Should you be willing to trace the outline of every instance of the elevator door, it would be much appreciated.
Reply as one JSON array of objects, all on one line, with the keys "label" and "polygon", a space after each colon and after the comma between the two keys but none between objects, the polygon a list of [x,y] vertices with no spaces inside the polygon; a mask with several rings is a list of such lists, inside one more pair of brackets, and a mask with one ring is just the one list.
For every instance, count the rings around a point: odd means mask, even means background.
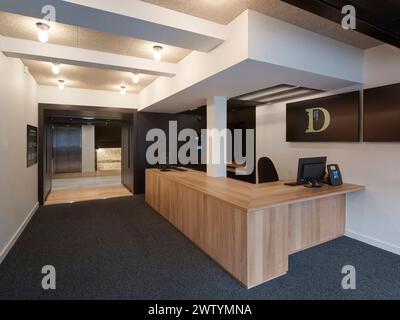
[{"label": "elevator door", "polygon": [[61,126],[56,126],[54,130],[54,173],[66,173],[81,172],[82,168],[82,145],[81,140],[82,130],[80,126],[71,126],[67,127]]}]

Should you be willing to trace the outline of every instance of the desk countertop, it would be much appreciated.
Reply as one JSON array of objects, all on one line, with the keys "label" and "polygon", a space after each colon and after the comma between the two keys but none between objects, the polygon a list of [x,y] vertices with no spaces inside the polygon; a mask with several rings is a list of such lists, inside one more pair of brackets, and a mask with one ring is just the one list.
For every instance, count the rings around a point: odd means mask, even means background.
[{"label": "desk countertop", "polygon": [[208,176],[206,173],[189,169],[183,172],[175,171],[162,172],[157,169],[147,169],[149,173],[156,174],[175,181],[190,188],[227,202],[242,209],[253,211],[285,204],[295,203],[309,200],[322,198],[359,191],[365,189],[364,186],[346,183],[340,186],[334,186],[324,185],[320,188],[306,188],[303,186],[286,186],[284,181],[270,183],[256,184],[252,184],[233,179],[221,177],[216,178]]}]

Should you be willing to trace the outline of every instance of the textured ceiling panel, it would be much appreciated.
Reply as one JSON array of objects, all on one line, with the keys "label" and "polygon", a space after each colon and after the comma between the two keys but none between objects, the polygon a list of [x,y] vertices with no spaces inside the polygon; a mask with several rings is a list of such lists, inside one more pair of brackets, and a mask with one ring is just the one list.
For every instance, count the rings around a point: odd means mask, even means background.
[{"label": "textured ceiling panel", "polygon": [[[99,51],[117,54],[126,55],[149,59],[153,59],[153,46],[159,44],[154,42],[131,38],[79,27],[58,23],[50,23],[49,38],[49,43]],[[4,12],[0,12],[0,34],[4,36],[37,41],[37,30],[36,23],[41,20],[33,18]],[[189,50],[170,46],[162,44],[163,48],[163,61],[174,63],[178,62],[192,51]]]},{"label": "textured ceiling panel", "polygon": [[119,91],[121,85],[126,86],[128,93],[137,93],[152,82],[157,77],[146,75],[141,75],[139,84],[134,84],[130,73],[118,71],[101,69],[67,65],[61,65],[61,70],[60,75],[54,75],[52,72],[52,64],[47,62],[28,60],[23,60],[23,63],[28,67],[30,72],[39,85],[43,85],[56,86],[60,79],[65,80],[65,87],[89,89],[115,91]]},{"label": "textured ceiling panel", "polygon": [[[133,84],[130,73],[124,72],[67,65],[62,66],[60,76],[56,76],[51,73],[51,63],[29,60],[22,61],[29,67],[31,73],[37,82],[42,85],[57,85],[57,80],[63,78],[66,82],[66,86],[77,88],[118,91],[121,85],[127,86],[127,92],[137,93],[153,81],[156,77],[148,75],[141,75],[141,79],[138,85]],[[148,41],[126,37],[116,35],[59,23],[50,23],[49,39],[48,43],[117,54],[139,57],[147,59],[153,59],[153,46],[159,44]],[[37,41],[37,29],[36,24],[40,20],[33,18],[4,12],[0,12],[0,34],[4,36]],[[178,62],[192,51],[189,50],[165,45],[163,45],[163,51],[162,61],[174,63]]]}]

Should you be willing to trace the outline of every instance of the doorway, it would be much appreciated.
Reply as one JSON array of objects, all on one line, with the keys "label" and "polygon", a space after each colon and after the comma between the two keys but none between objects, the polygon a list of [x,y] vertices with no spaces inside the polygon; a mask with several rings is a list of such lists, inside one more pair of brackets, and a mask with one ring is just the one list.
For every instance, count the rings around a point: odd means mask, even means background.
[{"label": "doorway", "polygon": [[133,138],[129,136],[134,132],[135,110],[107,108],[54,105],[46,105],[40,104],[39,112],[39,203],[47,205],[125,196],[132,196],[134,182],[133,171]]}]

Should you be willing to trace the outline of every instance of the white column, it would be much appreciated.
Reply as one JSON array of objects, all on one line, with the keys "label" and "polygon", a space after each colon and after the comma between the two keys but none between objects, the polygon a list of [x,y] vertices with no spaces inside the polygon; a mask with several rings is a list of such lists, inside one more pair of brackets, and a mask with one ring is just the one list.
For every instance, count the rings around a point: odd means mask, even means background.
[{"label": "white column", "polygon": [[95,126],[91,125],[82,125],[82,172],[95,172]]},{"label": "white column", "polygon": [[[210,130],[216,129],[220,132],[227,128],[227,98],[225,97],[216,96],[207,99],[207,128],[209,133],[212,131]],[[207,149],[207,155],[208,159],[207,166],[207,175],[215,177],[226,177],[226,172],[227,170],[225,161],[224,161],[226,153],[226,144],[222,143],[218,146],[215,144],[217,141],[211,138],[209,134],[206,145]],[[217,158],[221,160],[216,162],[212,160]],[[214,157],[218,155],[214,153],[219,153],[219,157]],[[222,139],[219,139],[219,143]]]}]

